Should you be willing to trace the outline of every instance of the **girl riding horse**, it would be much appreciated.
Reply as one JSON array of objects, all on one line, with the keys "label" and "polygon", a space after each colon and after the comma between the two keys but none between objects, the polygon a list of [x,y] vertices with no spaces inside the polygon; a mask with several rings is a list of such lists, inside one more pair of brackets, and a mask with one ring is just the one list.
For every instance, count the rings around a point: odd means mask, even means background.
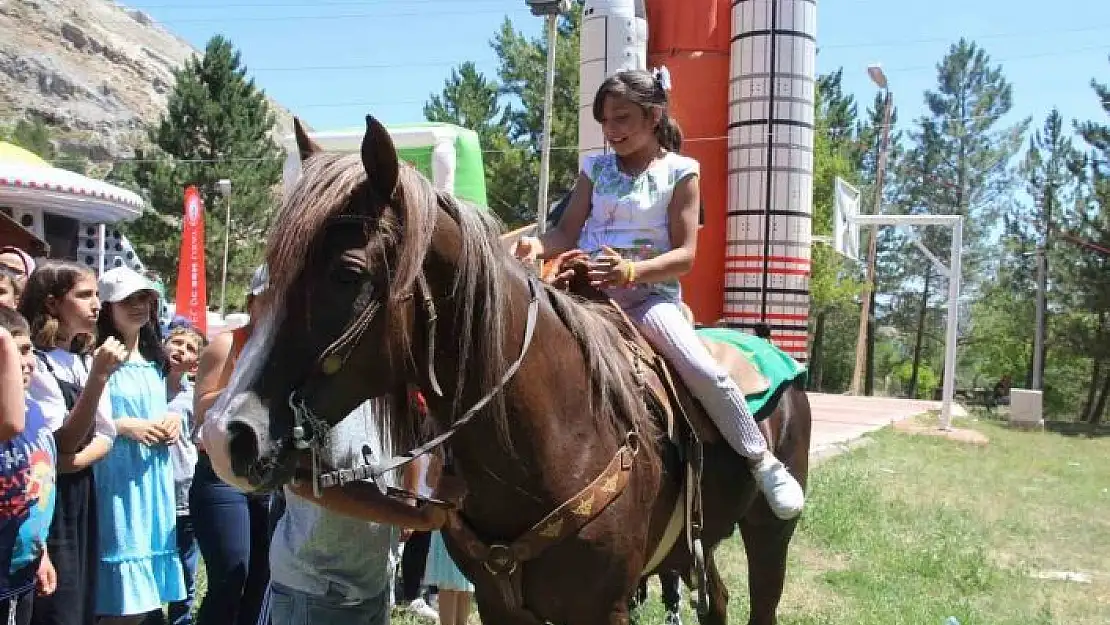
[{"label": "girl riding horse", "polygon": [[699,162],[678,153],[682,142],[681,131],[668,113],[668,97],[662,81],[645,70],[620,71],[602,84],[593,102],[593,114],[613,152],[587,156],[565,213],[558,225],[539,238],[523,236],[514,249],[517,256],[529,260],[561,257],[566,262],[588,258],[590,283],[604,290],[626,313],[649,342],[667,359],[702,404],[727,442],[747,461],[757,485],[778,517],[791,520],[801,512],[805,498],[801,486],[783,464],[771,453],[738,385],[714,360],[682,313],[679,278],[694,265],[699,205]]}]

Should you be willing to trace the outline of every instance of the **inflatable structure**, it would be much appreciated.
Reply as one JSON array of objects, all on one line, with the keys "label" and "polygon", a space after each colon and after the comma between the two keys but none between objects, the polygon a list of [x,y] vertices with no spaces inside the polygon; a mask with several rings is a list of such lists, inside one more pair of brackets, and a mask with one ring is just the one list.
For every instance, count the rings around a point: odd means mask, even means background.
[{"label": "inflatable structure", "polygon": [[[453,193],[456,197],[482,207],[488,207],[481,147],[476,132],[455,125],[442,123],[417,124],[386,126],[400,157],[425,175],[437,189]],[[366,130],[361,128],[356,130],[308,133],[325,151],[345,153],[358,152]],[[300,163],[294,135],[285,139],[285,147],[288,154],[284,174],[286,189],[294,182],[300,171]]]},{"label": "inflatable structure", "polygon": [[600,128],[588,110],[595,92],[605,77],[621,69],[666,67],[671,78],[671,111],[686,136],[682,152],[700,161],[705,221],[698,238],[698,258],[693,270],[682,280],[684,297],[700,323],[751,329],[760,324],[771,326],[773,342],[799,361],[807,359],[812,196],[812,159],[816,69],[816,0],[586,0],[581,41],[581,101],[579,147],[581,155],[604,150]]}]

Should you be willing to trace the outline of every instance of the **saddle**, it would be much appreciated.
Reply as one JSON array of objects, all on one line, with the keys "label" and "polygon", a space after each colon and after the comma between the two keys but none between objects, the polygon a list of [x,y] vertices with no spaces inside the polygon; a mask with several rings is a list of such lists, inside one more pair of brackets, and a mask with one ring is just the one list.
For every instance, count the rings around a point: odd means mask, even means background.
[{"label": "saddle", "polygon": [[[693,404],[696,400],[685,390],[684,385],[675,383],[674,365],[656,351],[617,304],[587,282],[579,271],[567,284],[567,291],[585,300],[606,305],[611,312],[611,317],[627,340],[626,357],[634,368],[646,363],[656,374],[656,380],[648,380],[646,386],[657,409],[661,410],[669,434],[673,442],[678,443],[678,433],[675,427],[675,414],[673,408],[685,413],[685,419],[701,442],[716,442],[720,435],[715,425],[706,418],[704,410],[696,410]],[[698,337],[714,359],[730,376],[746,397],[767,392],[772,383],[742,351],[731,345]],[[556,271],[552,263],[546,263],[541,270],[541,277],[548,278]]]},{"label": "saddle", "polygon": [[[668,439],[679,454],[680,496],[661,539],[646,563],[643,574],[650,574],[673,548],[682,533],[694,563],[692,573],[699,614],[705,614],[708,608],[706,568],[701,538],[703,511],[701,488],[704,458],[704,444],[720,441],[720,433],[690,391],[675,377],[673,364],[656,351],[617,304],[587,282],[583,266],[572,266],[576,270],[565,286],[567,291],[590,302],[600,305],[625,338],[625,355],[644,389],[646,404],[655,410],[666,429]],[[767,392],[773,384],[745,354],[734,346],[698,337],[719,365],[727,371],[746,397]],[[552,262],[541,267],[541,276],[550,282],[557,269]],[[651,369],[653,376],[643,375],[644,365]]]}]

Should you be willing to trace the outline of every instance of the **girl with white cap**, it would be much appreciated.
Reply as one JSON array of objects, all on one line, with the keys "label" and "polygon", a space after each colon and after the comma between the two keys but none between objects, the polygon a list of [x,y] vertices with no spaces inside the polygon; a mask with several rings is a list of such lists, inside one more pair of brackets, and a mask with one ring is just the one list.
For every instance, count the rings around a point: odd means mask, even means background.
[{"label": "girl with white cap", "polygon": [[129,268],[119,267],[104,273],[98,284],[103,305],[97,324],[99,341],[115,338],[127,348],[128,358],[110,377],[108,388],[113,416],[119,435],[109,454],[94,467],[98,503],[97,507],[100,547],[96,608],[100,624],[137,624],[150,612],[160,611],[164,603],[182,600],[186,596],[182,569],[177,551],[175,490],[169,447],[181,434],[181,416],[167,412],[166,379],[170,366],[162,347],[157,312],[157,294],[149,280]]}]

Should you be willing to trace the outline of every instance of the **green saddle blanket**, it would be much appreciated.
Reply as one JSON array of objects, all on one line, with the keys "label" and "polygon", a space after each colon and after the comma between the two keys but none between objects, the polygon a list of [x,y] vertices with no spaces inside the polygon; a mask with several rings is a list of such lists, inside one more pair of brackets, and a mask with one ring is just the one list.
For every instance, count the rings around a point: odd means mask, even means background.
[{"label": "green saddle blanket", "polygon": [[804,383],[807,372],[806,367],[766,340],[739,330],[729,328],[707,327],[697,329],[698,335],[708,341],[727,344],[741,351],[769,381],[769,388],[764,392],[746,396],[749,407],[757,421],[767,418],[773,411],[782,393],[789,384],[801,378]]}]

